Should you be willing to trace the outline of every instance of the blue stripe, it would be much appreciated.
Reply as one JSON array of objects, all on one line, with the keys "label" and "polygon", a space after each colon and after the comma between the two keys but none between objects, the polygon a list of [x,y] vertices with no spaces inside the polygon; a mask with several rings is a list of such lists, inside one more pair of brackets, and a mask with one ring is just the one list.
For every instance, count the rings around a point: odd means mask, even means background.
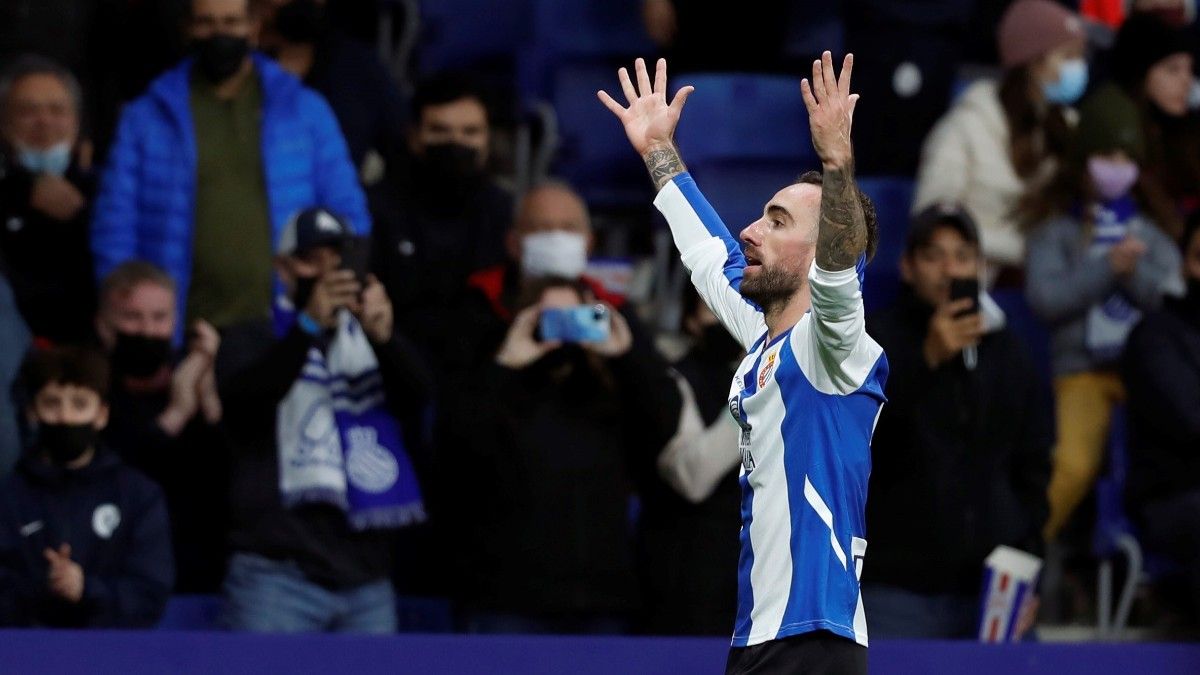
[{"label": "blue stripe", "polygon": [[[740,244],[731,234],[727,227],[700,191],[693,178],[686,172],[671,179],[697,215],[710,235],[720,238],[724,244],[727,254],[724,273],[732,288],[740,293],[740,288],[746,263]],[[762,310],[757,304],[749,300],[744,300],[755,310],[761,312]]]},{"label": "blue stripe", "polygon": [[754,597],[751,579],[751,572],[754,562],[754,553],[750,537],[750,528],[753,517],[753,490],[748,483],[748,474],[741,476],[739,480],[742,492],[741,514],[743,522],[739,537],[740,541],[740,550],[738,576],[738,594],[737,609],[732,647],[745,647],[752,628],[752,612],[754,605]]}]

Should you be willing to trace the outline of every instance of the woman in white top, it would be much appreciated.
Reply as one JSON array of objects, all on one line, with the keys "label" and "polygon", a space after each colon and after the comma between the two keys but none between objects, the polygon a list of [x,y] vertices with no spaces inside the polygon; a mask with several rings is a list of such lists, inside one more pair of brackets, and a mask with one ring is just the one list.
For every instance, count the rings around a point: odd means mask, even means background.
[{"label": "woman in white top", "polygon": [[1086,89],[1088,72],[1084,56],[1086,40],[1081,18],[1050,0],[1019,0],[1010,6],[999,24],[997,39],[1004,73],[1000,81],[984,80],[971,85],[931,132],[924,145],[917,180],[914,213],[934,203],[957,203],[965,207],[979,224],[982,251],[986,260],[989,285],[1007,268],[1021,269],[1024,259],[1024,238],[1014,211],[1026,191],[1051,177],[1068,138],[1067,106],[1075,102]]}]

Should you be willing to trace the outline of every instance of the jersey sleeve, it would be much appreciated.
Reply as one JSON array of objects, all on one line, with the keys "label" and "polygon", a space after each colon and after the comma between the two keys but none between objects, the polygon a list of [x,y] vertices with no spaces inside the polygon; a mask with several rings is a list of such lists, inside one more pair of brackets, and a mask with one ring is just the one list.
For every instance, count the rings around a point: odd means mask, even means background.
[{"label": "jersey sleeve", "polygon": [[690,175],[685,172],[676,176],[661,189],[654,202],[667,221],[684,266],[689,270],[691,280],[701,297],[730,333],[748,350],[767,329],[761,308],[742,296],[739,291],[746,263],[739,244],[701,193]]},{"label": "jersey sleeve", "polygon": [[881,347],[867,335],[865,328],[865,312],[862,293],[863,276],[866,264],[865,256],[861,256],[855,267],[833,272],[823,270],[814,262],[809,274],[812,304],[809,330],[794,333],[793,338],[808,343],[796,346],[806,374],[817,389],[828,394],[848,394],[860,388],[864,384],[882,353]]}]

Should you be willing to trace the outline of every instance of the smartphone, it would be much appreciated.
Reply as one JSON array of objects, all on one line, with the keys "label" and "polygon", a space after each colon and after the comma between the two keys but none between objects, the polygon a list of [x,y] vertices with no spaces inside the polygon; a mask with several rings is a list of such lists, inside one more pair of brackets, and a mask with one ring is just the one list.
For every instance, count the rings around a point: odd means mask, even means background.
[{"label": "smartphone", "polygon": [[582,342],[603,342],[608,339],[610,330],[609,310],[605,305],[597,304],[560,308],[543,309],[539,321],[539,333],[541,341]]},{"label": "smartphone", "polygon": [[344,241],[341,250],[341,260],[340,269],[353,271],[357,281],[365,288],[370,264],[370,240],[364,237],[351,237]]},{"label": "smartphone", "polygon": [[967,309],[960,311],[956,316],[965,316],[979,312],[979,300],[980,288],[978,278],[955,278],[951,280],[950,291],[950,301],[953,302],[963,299],[971,299],[971,306]]}]

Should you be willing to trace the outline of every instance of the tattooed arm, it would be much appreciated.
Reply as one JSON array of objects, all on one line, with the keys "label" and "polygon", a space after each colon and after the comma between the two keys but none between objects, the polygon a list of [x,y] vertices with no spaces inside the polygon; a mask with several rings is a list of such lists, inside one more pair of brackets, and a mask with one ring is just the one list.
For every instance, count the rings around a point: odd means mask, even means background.
[{"label": "tattooed arm", "polygon": [[815,261],[820,268],[827,271],[838,271],[854,267],[867,247],[867,226],[865,216],[858,195],[858,188],[853,180],[853,162],[844,167],[834,169],[826,165],[823,173],[818,240]]},{"label": "tattooed arm", "polygon": [[643,153],[642,158],[648,170],[656,191],[661,190],[663,186],[673,178],[687,170],[680,157],[676,146],[672,143],[665,146],[655,146]]},{"label": "tattooed arm", "polygon": [[825,52],[820,60],[814,62],[811,85],[807,79],[801,83],[802,93],[808,113],[813,144],[823,164],[822,194],[816,257],[816,265],[823,270],[832,272],[853,268],[867,247],[867,226],[853,175],[854,167],[851,133],[852,118],[858,95],[849,93],[853,56],[846,55],[840,78],[835,76],[830,52]]},{"label": "tattooed arm", "polygon": [[618,74],[629,107],[619,104],[605,92],[598,92],[599,98],[621,122],[633,147],[642,158],[658,193],[654,204],[666,217],[674,242],[698,292],[722,323],[742,345],[748,348],[765,332],[764,316],[757,306],[743,298],[739,292],[745,261],[740,246],[700,192],[680,158],[673,136],[684,102],[693,89],[684,86],[668,104],[666,94],[666,61],[661,59],[657,63],[653,86],[643,60],[636,61],[637,88],[623,67]]}]

